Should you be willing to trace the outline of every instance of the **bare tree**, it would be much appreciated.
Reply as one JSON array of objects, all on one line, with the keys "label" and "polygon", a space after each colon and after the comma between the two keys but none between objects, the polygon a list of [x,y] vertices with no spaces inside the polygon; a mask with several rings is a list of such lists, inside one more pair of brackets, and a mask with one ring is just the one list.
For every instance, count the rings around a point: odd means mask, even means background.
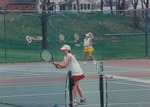
[{"label": "bare tree", "polygon": [[79,0],[76,0],[77,6],[77,12],[80,13],[80,5]]},{"label": "bare tree", "polygon": [[138,0],[132,0],[132,4],[134,9],[134,15],[136,18],[136,11],[138,3]]},{"label": "bare tree", "polygon": [[143,11],[144,7],[144,3],[143,0],[141,0],[141,4],[142,10],[142,16],[144,19],[144,9]]},{"label": "bare tree", "polygon": [[138,0],[133,0],[132,2],[134,10],[133,13],[134,11],[133,16],[133,27],[138,28],[139,27],[140,17],[137,17],[137,13],[136,15],[137,11]]},{"label": "bare tree", "polygon": [[[46,5],[49,3],[45,0],[40,0],[42,4],[42,14],[41,18],[42,30],[42,39],[43,37],[42,42],[42,49],[47,49],[48,48],[47,37],[47,24],[48,18],[46,12]],[[49,0],[47,1],[51,2]]]},{"label": "bare tree", "polygon": [[149,7],[149,0],[142,0],[148,10]]},{"label": "bare tree", "polygon": [[149,4],[149,0],[143,0],[143,4],[144,3],[146,7],[145,14],[145,21],[147,22],[148,21],[148,17],[149,11],[148,13]]},{"label": "bare tree", "polygon": [[[125,10],[125,4],[126,0],[122,0],[121,6],[121,10]],[[121,12],[124,14],[122,15],[125,15],[125,11]]]},{"label": "bare tree", "polygon": [[103,8],[104,4],[103,0],[100,0],[100,2],[101,6],[100,4],[101,10],[101,14],[103,14]]},{"label": "bare tree", "polygon": [[[42,30],[42,39],[43,37],[42,42],[42,49],[47,49],[48,48],[47,37],[47,24],[49,15],[47,14],[47,10],[48,10],[54,5],[51,5],[51,1],[49,0],[40,0],[40,1],[42,4],[42,14],[40,18],[41,18]],[[69,7],[67,8],[69,8],[72,2],[76,0],[74,0],[68,0],[68,1],[63,3],[65,4],[64,5]],[[80,6],[79,8],[80,4],[79,6],[79,0],[77,0],[76,1],[77,3],[77,7],[78,13],[80,10]]]},{"label": "bare tree", "polygon": [[112,0],[109,0],[110,9],[111,13],[111,15],[113,15],[113,11],[112,4]]},{"label": "bare tree", "polygon": [[141,5],[142,9],[144,9],[144,5],[142,4],[144,4],[143,0],[141,0]]},{"label": "bare tree", "polygon": [[[121,5],[120,7],[121,1],[122,0],[116,0],[116,10],[120,10],[120,9]],[[121,12],[117,11],[117,15],[118,14]]]},{"label": "bare tree", "polygon": [[137,9],[138,1],[139,0],[132,0],[133,8],[136,9]]},{"label": "bare tree", "polygon": [[116,0],[116,10],[119,10],[118,14],[119,13],[122,14],[122,12],[124,16],[125,12],[123,11],[119,11],[122,10],[126,9],[125,8],[125,6],[126,0]]}]

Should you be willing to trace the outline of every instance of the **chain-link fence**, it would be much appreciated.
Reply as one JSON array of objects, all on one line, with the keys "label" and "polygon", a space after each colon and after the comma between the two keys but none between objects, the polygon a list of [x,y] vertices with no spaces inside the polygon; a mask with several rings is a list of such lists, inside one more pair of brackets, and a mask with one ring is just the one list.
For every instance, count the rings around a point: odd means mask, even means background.
[{"label": "chain-link fence", "polygon": [[[118,15],[118,12],[115,11],[116,15],[110,15],[109,17],[103,18],[103,29],[104,39],[103,39],[105,43],[104,46],[104,58],[121,58],[140,58],[149,57],[148,46],[149,37],[148,39],[149,33],[148,34],[149,28],[149,18],[145,16],[150,13],[147,13],[145,12],[149,10],[135,10],[137,11],[132,10],[128,11],[122,11],[125,13],[119,13],[119,14],[123,14],[122,16]],[[107,55],[110,54],[109,56]],[[107,30],[108,29],[110,30]]]},{"label": "chain-link fence", "polygon": [[65,12],[57,12],[45,11],[41,13],[37,11],[1,11],[0,18],[0,27],[1,25],[0,34],[0,63],[7,62],[37,62],[41,61],[40,57],[40,53],[42,49],[49,49],[54,55],[54,60],[62,60],[62,56],[61,54],[60,47],[65,44],[70,45],[72,49],[72,53],[75,55],[78,60],[83,60],[83,41],[85,34],[91,32],[95,37],[92,39],[94,50],[93,54],[96,60],[107,59],[115,59],[144,58],[148,58],[150,50],[149,47],[149,37],[150,21],[149,23],[150,17],[150,10],[127,10],[125,11],[106,11],[102,13],[100,12],[81,13]]}]

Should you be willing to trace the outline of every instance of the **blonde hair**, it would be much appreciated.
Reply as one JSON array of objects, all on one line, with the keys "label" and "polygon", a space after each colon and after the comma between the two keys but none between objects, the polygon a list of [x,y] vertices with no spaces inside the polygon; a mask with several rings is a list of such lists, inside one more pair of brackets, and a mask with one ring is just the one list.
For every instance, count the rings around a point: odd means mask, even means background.
[{"label": "blonde hair", "polygon": [[89,37],[89,34],[85,34],[85,36]]}]

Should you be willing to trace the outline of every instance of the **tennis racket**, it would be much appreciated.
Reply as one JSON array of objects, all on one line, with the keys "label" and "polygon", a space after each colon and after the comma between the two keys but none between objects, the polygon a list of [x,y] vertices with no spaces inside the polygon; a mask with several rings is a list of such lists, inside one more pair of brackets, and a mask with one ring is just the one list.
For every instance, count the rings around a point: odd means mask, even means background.
[{"label": "tennis racket", "polygon": [[47,50],[43,50],[40,54],[41,59],[46,62],[54,62],[53,58],[53,54],[49,51]]},{"label": "tennis racket", "polygon": [[74,35],[75,41],[73,42],[77,42],[79,40],[79,36],[76,32]]},{"label": "tennis racket", "polygon": [[65,39],[65,38],[63,34],[60,34],[59,37],[60,41],[64,41]]},{"label": "tennis racket", "polygon": [[88,34],[90,39],[93,39],[94,37],[93,33],[89,32]]},{"label": "tennis racket", "polygon": [[32,42],[32,38],[30,36],[26,36],[26,40],[29,44],[30,43]]}]

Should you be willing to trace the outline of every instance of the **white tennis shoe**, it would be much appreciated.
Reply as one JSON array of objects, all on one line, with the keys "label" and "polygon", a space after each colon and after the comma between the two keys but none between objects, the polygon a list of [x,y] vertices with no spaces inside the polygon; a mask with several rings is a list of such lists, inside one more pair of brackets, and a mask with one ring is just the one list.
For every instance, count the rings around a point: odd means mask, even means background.
[{"label": "white tennis shoe", "polygon": [[81,63],[84,65],[88,63],[86,62]]},{"label": "white tennis shoe", "polygon": [[97,63],[94,59],[93,64],[97,64]]}]

